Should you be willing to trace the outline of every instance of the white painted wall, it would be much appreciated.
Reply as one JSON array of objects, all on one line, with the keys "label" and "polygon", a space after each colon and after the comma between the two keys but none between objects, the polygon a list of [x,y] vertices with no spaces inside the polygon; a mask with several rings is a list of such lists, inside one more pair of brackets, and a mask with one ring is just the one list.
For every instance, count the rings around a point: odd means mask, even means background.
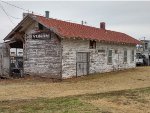
[{"label": "white painted wall", "polygon": [[[131,51],[134,50],[135,52],[136,47],[134,46],[120,45],[106,44],[97,42],[96,45],[96,49],[89,49],[89,41],[87,40],[68,39],[63,39],[62,42],[63,49],[62,56],[62,77],[64,78],[68,78],[72,76],[76,76],[76,53],[79,52],[90,52],[89,72],[90,74],[95,73],[99,73],[113,71],[122,69],[133,68],[135,67],[135,59],[133,63],[131,60]],[[113,62],[110,66],[107,62],[108,58],[107,59],[109,49],[112,49],[113,51]],[[127,63],[123,63],[124,53],[124,49],[127,49],[128,56]],[[105,53],[99,53],[98,50],[100,49],[104,49],[105,51]],[[115,50],[118,50],[119,55],[117,54],[115,54]]]},{"label": "white painted wall", "polygon": [[32,33],[36,32],[35,29],[37,23],[33,23],[30,27],[29,26],[25,33],[26,34],[25,39],[24,48],[24,73],[27,74],[44,77],[51,78],[61,78],[61,48],[60,41],[57,37],[52,31],[51,34],[51,38],[49,39],[32,39]]}]

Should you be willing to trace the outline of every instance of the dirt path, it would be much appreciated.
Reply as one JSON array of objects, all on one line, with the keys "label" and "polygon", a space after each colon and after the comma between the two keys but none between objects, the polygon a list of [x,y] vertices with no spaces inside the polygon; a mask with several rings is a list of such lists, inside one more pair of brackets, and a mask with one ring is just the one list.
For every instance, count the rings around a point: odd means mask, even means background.
[{"label": "dirt path", "polygon": [[138,68],[124,71],[101,74],[98,74],[93,76],[83,77],[65,80],[61,82],[54,83],[47,81],[46,82],[34,80],[1,80],[0,83],[0,100],[29,99],[33,99],[39,97],[46,97],[50,98],[63,96],[74,95],[90,93],[96,93],[112,91],[117,90],[130,89],[146,87],[150,87],[150,67],[140,67]]}]

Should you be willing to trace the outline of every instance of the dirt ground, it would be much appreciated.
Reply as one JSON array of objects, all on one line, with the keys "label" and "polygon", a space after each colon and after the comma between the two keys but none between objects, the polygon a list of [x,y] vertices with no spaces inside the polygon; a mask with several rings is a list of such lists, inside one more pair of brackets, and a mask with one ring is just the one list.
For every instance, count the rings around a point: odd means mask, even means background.
[{"label": "dirt ground", "polygon": [[[80,77],[78,78],[69,79],[57,82],[54,82],[51,80],[40,79],[26,78],[11,80],[0,80],[0,101],[5,100],[11,100],[30,99],[34,99],[38,97],[43,97],[50,98],[66,96],[72,95],[89,94],[99,93],[111,91],[115,91],[129,89],[142,88],[146,87],[150,87],[150,67],[137,67],[139,68],[115,72],[100,74],[98,74]],[[97,103],[103,103],[104,100],[101,100]]]}]

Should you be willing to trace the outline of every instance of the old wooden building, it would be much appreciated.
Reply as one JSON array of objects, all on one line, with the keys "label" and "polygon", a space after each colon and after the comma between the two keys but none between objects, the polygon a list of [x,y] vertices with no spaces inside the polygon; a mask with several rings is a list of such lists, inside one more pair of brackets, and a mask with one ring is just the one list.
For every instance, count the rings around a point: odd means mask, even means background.
[{"label": "old wooden building", "polygon": [[99,73],[113,71],[122,69],[133,68],[135,67],[135,56],[136,44],[140,43],[139,41],[123,33],[107,30],[105,28],[105,22],[100,23],[100,28],[97,28],[80,24],[72,23],[64,21],[51,18],[48,17],[48,11],[47,13],[47,17],[39,16],[40,15],[27,14],[21,22],[5,37],[5,41],[9,40],[10,42],[9,44],[10,48],[23,48],[23,72],[25,76],[26,74],[45,77],[56,78],[68,78],[74,76],[78,76],[85,75],[93,73]]}]

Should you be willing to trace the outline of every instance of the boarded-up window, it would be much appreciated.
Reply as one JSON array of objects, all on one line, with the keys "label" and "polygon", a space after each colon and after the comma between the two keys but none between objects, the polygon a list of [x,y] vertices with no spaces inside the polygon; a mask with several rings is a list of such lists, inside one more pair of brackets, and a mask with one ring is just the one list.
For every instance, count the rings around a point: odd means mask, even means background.
[{"label": "boarded-up window", "polygon": [[128,62],[127,61],[127,50],[124,50],[124,63]]},{"label": "boarded-up window", "polygon": [[109,50],[108,53],[108,64],[112,64],[112,50]]},{"label": "boarded-up window", "polygon": [[92,40],[94,41],[90,40],[89,45],[90,50],[91,49],[95,49],[96,47],[96,41]]},{"label": "boarded-up window", "polygon": [[134,50],[132,50],[131,53],[131,61],[134,61]]}]

